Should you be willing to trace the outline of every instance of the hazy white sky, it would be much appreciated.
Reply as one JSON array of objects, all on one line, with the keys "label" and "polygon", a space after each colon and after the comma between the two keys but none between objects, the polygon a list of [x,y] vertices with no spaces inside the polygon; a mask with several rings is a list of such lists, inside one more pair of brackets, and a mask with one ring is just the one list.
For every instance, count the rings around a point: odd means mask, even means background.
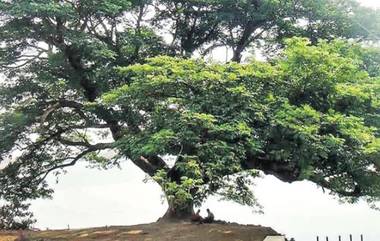
[{"label": "hazy white sky", "polygon": [[[54,198],[50,200],[38,200],[33,202],[32,208],[38,220],[37,227],[44,228],[64,228],[68,225],[73,228],[113,225],[126,225],[156,221],[166,211],[166,204],[161,202],[161,192],[159,187],[153,183],[143,184],[144,173],[127,161],[122,166],[122,170],[116,169],[105,171],[85,168],[85,164],[72,168],[66,176],[61,177],[59,184],[54,184],[55,179],[49,180],[55,188]],[[221,202],[212,198],[206,202],[202,209],[210,208],[215,213],[216,218],[243,223],[258,224],[272,227],[277,231],[294,238],[298,241],[312,241],[318,235],[324,238],[327,234],[332,241],[337,240],[337,235],[343,235],[343,241],[348,240],[348,234],[354,234],[354,241],[359,241],[359,235],[364,233],[365,241],[380,241],[380,212],[369,209],[365,203],[360,203],[356,205],[341,204],[323,192],[311,183],[301,182],[290,184],[285,184],[272,177],[268,176],[257,180],[257,185],[254,189],[257,196],[264,207],[265,215],[253,214],[250,207],[243,207],[233,203]],[[360,0],[367,6],[380,8],[380,0]]]},{"label": "hazy white sky", "polygon": [[360,1],[363,5],[371,7],[379,8],[380,6],[380,1],[378,0],[359,0],[359,3]]}]

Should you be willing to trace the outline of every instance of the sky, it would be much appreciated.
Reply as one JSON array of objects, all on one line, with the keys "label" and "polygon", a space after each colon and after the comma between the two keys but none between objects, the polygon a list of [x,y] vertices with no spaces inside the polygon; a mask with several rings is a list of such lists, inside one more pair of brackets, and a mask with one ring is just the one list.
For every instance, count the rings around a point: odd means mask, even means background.
[{"label": "sky", "polygon": [[[121,169],[101,170],[86,168],[86,164],[82,163],[69,170],[68,174],[60,178],[58,184],[53,177],[48,180],[55,189],[55,193],[52,200],[37,200],[32,202],[32,208],[38,221],[36,227],[43,229],[48,228],[52,229],[73,228],[79,228],[112,225],[128,225],[153,222],[163,215],[167,207],[161,196],[161,191],[158,185],[152,182],[144,183],[145,174],[128,161],[123,161]],[[380,212],[371,210],[366,203],[360,203],[353,205],[340,203],[310,182],[298,182],[291,184],[284,183],[271,176],[267,176],[256,180],[256,186],[252,187],[264,209],[264,214],[253,213],[251,207],[245,207],[229,202],[222,202],[212,196],[201,208],[204,216],[205,209],[210,208],[215,214],[216,218],[244,224],[255,224],[272,227],[277,231],[285,234],[289,237],[294,237],[296,241],[308,241],[315,240],[318,234],[323,241],[326,235],[333,241],[338,240],[337,236],[341,235],[344,241],[348,241],[349,234],[353,234],[355,241],[360,241],[359,235],[363,233],[365,241],[380,241]],[[380,8],[380,0],[362,0],[363,5]]]},{"label": "sky", "polygon": [[380,8],[380,1],[378,0],[359,0],[359,2],[363,5],[370,7],[376,8]]}]

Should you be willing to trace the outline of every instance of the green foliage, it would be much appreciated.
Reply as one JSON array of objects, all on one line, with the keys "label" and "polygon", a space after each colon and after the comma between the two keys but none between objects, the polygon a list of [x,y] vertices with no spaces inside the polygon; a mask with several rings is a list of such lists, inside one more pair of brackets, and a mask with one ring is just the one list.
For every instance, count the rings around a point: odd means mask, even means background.
[{"label": "green foliage", "polygon": [[[295,38],[287,41],[288,46],[281,57],[271,63],[259,63],[255,62],[244,65],[228,64],[207,64],[199,60],[184,60],[168,57],[160,57],[149,60],[146,64],[120,69],[121,74],[127,75],[134,81],[110,92],[103,97],[109,106],[117,105],[123,108],[131,103],[138,110],[142,112],[139,125],[144,126],[136,145],[131,145],[130,140],[137,137],[132,134],[125,137],[129,143],[120,147],[127,153],[173,155],[180,153],[192,156],[202,170],[203,178],[197,189],[197,195],[193,194],[194,202],[200,201],[209,194],[219,194],[243,204],[257,203],[244,182],[250,179],[245,176],[234,176],[245,170],[245,166],[262,159],[264,162],[287,165],[297,180],[311,180],[352,201],[365,194],[371,202],[379,191],[378,161],[373,158],[379,153],[378,145],[379,137],[377,125],[372,124],[374,119],[378,119],[378,95],[367,88],[376,83],[363,67],[360,54],[342,52],[344,48],[359,47],[338,41],[329,44],[323,41],[313,47],[306,39]],[[183,187],[181,182],[172,180],[170,188],[175,189],[174,193]],[[278,172],[273,174],[281,178],[285,173]],[[360,195],[354,193],[360,187]],[[166,175],[161,171],[161,178]],[[186,176],[183,172],[180,177]]]},{"label": "green foliage", "polygon": [[257,177],[259,174],[255,172],[244,172],[238,174],[240,175],[235,175],[224,180],[223,184],[221,188],[217,193],[221,198],[221,200],[233,201],[238,203],[242,205],[246,205],[254,208],[254,211],[261,213],[263,208],[255,197],[251,190],[250,190],[254,184],[252,180],[253,177]]},{"label": "green foliage", "polygon": [[13,201],[12,203],[8,203],[1,205],[0,203],[0,230],[23,230],[30,229],[32,225],[37,221],[33,219],[33,214],[27,210],[31,204],[27,204],[21,203],[17,201]]},{"label": "green foliage", "polygon": [[0,147],[1,153],[5,152],[11,149],[22,131],[22,129],[28,123],[27,116],[26,117],[23,113],[15,112],[13,113],[4,113],[0,115],[0,121],[1,125],[0,130],[1,137],[0,138]]}]

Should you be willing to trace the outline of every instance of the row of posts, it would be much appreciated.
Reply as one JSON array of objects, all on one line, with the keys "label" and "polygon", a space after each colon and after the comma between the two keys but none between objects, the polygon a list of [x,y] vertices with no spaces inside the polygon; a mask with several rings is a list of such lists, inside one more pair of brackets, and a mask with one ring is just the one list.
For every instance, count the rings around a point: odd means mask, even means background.
[{"label": "row of posts", "polygon": [[[349,240],[352,241],[353,241],[353,237],[351,233],[349,236]],[[363,235],[361,233],[360,237],[360,241],[364,241]],[[342,238],[339,234],[338,239],[340,241],[342,241]],[[322,241],[322,239],[320,240],[319,236],[317,236],[317,241]],[[330,237],[326,236],[326,241],[329,241],[329,238]]]}]

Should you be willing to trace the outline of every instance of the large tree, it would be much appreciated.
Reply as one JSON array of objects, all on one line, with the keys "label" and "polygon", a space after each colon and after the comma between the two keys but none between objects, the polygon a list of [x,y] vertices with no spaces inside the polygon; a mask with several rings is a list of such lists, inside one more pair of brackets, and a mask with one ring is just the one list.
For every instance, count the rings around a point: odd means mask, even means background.
[{"label": "large tree", "polygon": [[[192,1],[172,0],[106,0],[101,1],[73,0],[14,0],[0,2],[0,68],[4,76],[0,91],[0,151],[3,168],[0,173],[0,198],[19,201],[50,196],[52,192],[45,180],[48,175],[61,173],[82,159],[105,168],[114,166],[123,158],[128,159],[160,184],[167,197],[169,208],[166,217],[185,218],[191,213],[193,205],[201,203],[209,194],[217,194],[246,205],[255,205],[256,201],[249,187],[251,179],[261,171],[287,182],[310,180],[351,202],[363,198],[371,202],[378,200],[380,190],[379,173],[379,91],[379,53],[375,50],[362,48],[358,45],[332,40],[337,37],[366,42],[376,40],[376,24],[362,28],[369,18],[380,18],[376,12],[359,6],[355,1],[323,0],[282,1],[276,0],[249,1],[197,0]],[[230,64],[208,64],[201,60],[190,59],[195,53],[205,55],[217,46],[228,46],[235,52]],[[263,47],[271,53],[282,53],[265,63],[255,62],[240,65],[242,54],[251,47]],[[303,39],[284,40],[291,36],[309,37],[310,42]],[[114,150],[115,156],[104,155],[104,150]],[[172,57],[156,57],[164,54]]]}]

